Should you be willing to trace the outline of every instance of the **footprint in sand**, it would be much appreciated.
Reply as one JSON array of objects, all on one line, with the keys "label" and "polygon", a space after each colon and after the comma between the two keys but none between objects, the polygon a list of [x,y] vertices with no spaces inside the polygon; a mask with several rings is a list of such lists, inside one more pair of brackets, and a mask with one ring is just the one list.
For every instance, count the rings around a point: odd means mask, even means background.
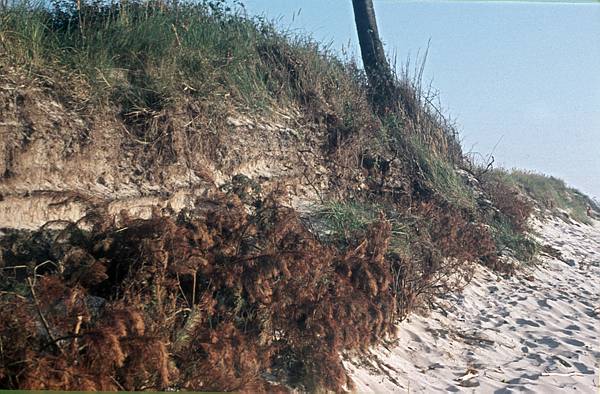
[{"label": "footprint in sand", "polygon": [[[560,357],[556,355],[552,357],[552,358],[556,360],[565,367],[570,368],[573,366],[567,361]],[[554,364],[553,362],[552,364]]]},{"label": "footprint in sand", "polygon": [[572,362],[575,360],[579,360],[580,355],[581,355],[580,350],[574,352],[570,351],[561,351],[557,356],[569,361]]},{"label": "footprint in sand", "polygon": [[514,392],[508,388],[500,388],[502,389],[495,390],[494,393],[495,394],[511,394]]},{"label": "footprint in sand", "polygon": [[516,323],[521,326],[527,325],[528,326],[537,327],[541,327],[540,324],[539,324],[534,321],[518,318],[517,320],[516,318]]},{"label": "footprint in sand", "polygon": [[594,305],[588,301],[584,299],[580,299],[577,301],[585,306],[593,309]]},{"label": "footprint in sand", "polygon": [[494,327],[497,328],[502,326],[509,323],[508,322],[508,321],[504,319],[500,321],[495,324]]},{"label": "footprint in sand", "polygon": [[537,300],[538,305],[543,308],[552,309],[552,308],[548,303],[548,299],[545,299],[541,300]]},{"label": "footprint in sand", "polygon": [[574,346],[582,347],[586,344],[585,343],[576,339],[568,338],[566,338],[562,340],[564,341],[564,342]]},{"label": "footprint in sand", "polygon": [[535,373],[529,374],[526,373],[522,375],[517,379],[537,380],[540,376],[540,374],[539,373]]},{"label": "footprint in sand", "polygon": [[545,336],[540,340],[538,341],[542,344],[554,349],[560,346],[560,343],[551,337]]},{"label": "footprint in sand", "polygon": [[537,348],[538,346],[539,345],[535,343],[527,340],[524,340],[523,343],[524,346],[531,348]]},{"label": "footprint in sand", "polygon": [[411,340],[418,343],[422,343],[423,342],[421,338],[415,333],[410,330],[406,329],[405,331],[409,336]]},{"label": "footprint in sand", "polygon": [[593,375],[595,373],[594,370],[589,369],[586,365],[579,362],[573,362],[573,364],[578,371],[583,374],[589,375]]},{"label": "footprint in sand", "polygon": [[540,366],[544,364],[544,359],[538,354],[532,353],[528,353],[526,357],[528,359],[530,359],[538,362],[537,366]]}]

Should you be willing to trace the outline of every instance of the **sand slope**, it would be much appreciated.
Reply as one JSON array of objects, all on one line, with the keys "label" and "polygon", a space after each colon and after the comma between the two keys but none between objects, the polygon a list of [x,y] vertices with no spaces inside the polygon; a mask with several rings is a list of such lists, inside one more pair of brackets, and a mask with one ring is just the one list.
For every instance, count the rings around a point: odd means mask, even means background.
[{"label": "sand slope", "polygon": [[561,392],[600,393],[598,371],[600,359],[600,222],[595,222],[593,226],[573,224],[555,218],[533,224],[542,244],[552,246],[562,252],[559,258],[543,254],[540,265],[528,271],[520,272],[513,278],[503,279],[482,267],[462,295],[449,297],[429,317],[413,316],[399,326],[399,339],[387,346],[376,349],[371,360],[350,360],[346,365],[360,392],[471,392],[494,393],[527,392],[546,393]]}]

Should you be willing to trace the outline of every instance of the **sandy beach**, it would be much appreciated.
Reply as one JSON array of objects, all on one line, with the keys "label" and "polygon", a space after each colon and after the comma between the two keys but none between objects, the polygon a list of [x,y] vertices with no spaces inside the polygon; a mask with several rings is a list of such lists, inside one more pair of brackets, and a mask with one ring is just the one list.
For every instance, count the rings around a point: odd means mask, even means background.
[{"label": "sandy beach", "polygon": [[569,392],[590,393],[600,392],[598,372],[600,357],[600,222],[596,221],[590,226],[554,218],[549,218],[543,221],[535,221],[532,226],[541,245],[552,246],[542,253],[536,266],[518,272],[512,278],[502,278],[485,268],[478,268],[474,278],[461,295],[452,295],[440,301],[440,305],[427,316],[413,315],[399,325],[398,340],[373,350],[373,358],[348,361],[346,366],[354,381],[358,392],[459,392],[508,393],[512,392],[549,393]]}]

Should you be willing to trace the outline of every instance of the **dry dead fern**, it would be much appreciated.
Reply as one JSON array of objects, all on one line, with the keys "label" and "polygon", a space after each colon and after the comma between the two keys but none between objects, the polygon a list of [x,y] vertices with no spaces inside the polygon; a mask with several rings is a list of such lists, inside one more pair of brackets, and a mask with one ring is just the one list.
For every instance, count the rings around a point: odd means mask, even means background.
[{"label": "dry dead fern", "polygon": [[[0,331],[3,343],[0,365],[0,386],[7,388],[74,390],[135,390],[177,388],[193,390],[246,391],[284,391],[286,386],[273,386],[272,379],[306,389],[327,388],[335,391],[352,385],[341,363],[340,352],[367,347],[392,332],[397,310],[390,262],[385,258],[391,226],[383,220],[373,225],[366,236],[344,251],[322,243],[306,229],[293,210],[277,206],[271,198],[262,202],[262,208],[251,215],[234,195],[222,195],[209,201],[201,201],[198,210],[180,214],[178,218],[155,216],[148,220],[125,218],[119,227],[109,220],[99,221],[91,233],[84,233],[71,226],[69,231],[79,231],[78,236],[60,237],[44,229],[46,242],[38,255],[5,252],[16,244],[3,245],[4,269],[2,274],[8,290],[0,293]],[[45,270],[39,269],[39,256],[51,259]]]}]

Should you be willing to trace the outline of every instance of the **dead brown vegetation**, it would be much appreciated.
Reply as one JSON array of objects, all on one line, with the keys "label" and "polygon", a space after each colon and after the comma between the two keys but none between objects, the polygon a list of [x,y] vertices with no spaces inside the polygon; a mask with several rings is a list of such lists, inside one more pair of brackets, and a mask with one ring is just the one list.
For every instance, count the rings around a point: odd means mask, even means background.
[{"label": "dead brown vegetation", "polygon": [[497,252],[492,236],[483,224],[472,221],[467,213],[440,202],[430,201],[417,203],[412,209],[413,220],[406,232],[412,235],[407,244],[392,248],[389,257],[392,264],[394,280],[394,293],[397,297],[399,316],[405,317],[419,307],[432,304],[437,297],[443,297],[461,290],[471,279],[477,262],[495,268],[500,265]]},{"label": "dead brown vegetation", "polygon": [[222,195],[201,204],[203,208],[175,219],[156,215],[149,220],[123,218],[122,224],[96,219],[93,231],[87,233],[70,224],[60,231],[45,229],[4,239],[2,247],[2,278],[4,283],[0,299],[0,331],[3,345],[0,357],[0,385],[5,388],[103,390],[167,389],[267,391],[280,390],[267,381],[267,373],[286,384],[311,390],[320,387],[335,390],[351,386],[341,363],[340,352],[365,348],[391,333],[397,310],[392,287],[392,269],[385,258],[391,226],[383,220],[370,227],[367,236],[343,251],[323,244],[304,228],[294,212],[268,201],[255,213],[249,215],[236,197]]},{"label": "dead brown vegetation", "polygon": [[497,208],[501,214],[505,215],[509,220],[515,231],[523,233],[527,230],[527,221],[533,211],[533,204],[521,193],[517,187],[512,185],[507,181],[499,177],[487,176],[484,180],[482,184],[485,190],[489,196],[493,206]]}]

